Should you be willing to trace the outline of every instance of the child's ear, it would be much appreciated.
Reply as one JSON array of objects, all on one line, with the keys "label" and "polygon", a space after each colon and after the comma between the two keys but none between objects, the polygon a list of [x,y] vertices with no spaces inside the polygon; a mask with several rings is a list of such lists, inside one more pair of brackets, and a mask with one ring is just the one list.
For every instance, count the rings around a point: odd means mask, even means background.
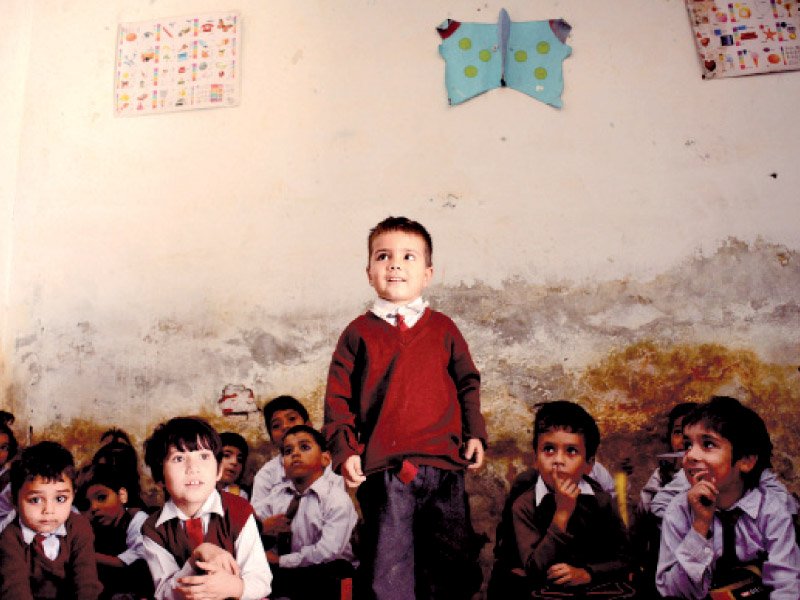
[{"label": "child's ear", "polygon": [[120,503],[124,505],[127,504],[129,497],[127,489],[125,487],[121,487],[118,492],[118,496],[120,500]]},{"label": "child's ear", "polygon": [[753,470],[758,460],[758,455],[746,455],[737,460],[736,464],[738,464],[740,473],[748,473]]},{"label": "child's ear", "polygon": [[331,464],[332,460],[331,454],[327,451],[323,451],[321,455],[321,462],[323,467],[326,468]]},{"label": "child's ear", "polygon": [[585,461],[585,465],[584,465],[582,474],[585,475],[590,475],[595,463],[595,457],[591,457]]}]

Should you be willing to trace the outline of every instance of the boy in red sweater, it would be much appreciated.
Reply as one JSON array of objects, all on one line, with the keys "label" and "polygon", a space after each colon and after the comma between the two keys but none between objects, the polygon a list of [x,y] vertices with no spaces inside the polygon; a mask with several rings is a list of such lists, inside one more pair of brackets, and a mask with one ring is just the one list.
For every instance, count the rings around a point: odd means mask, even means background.
[{"label": "boy in red sweater", "polygon": [[480,379],[466,342],[453,322],[441,313],[429,309],[420,295],[433,276],[431,236],[421,224],[402,217],[389,217],[372,229],[368,239],[369,259],[366,276],[378,296],[371,310],[350,323],[339,338],[330,366],[325,401],[325,429],[336,472],[340,472],[349,486],[356,487],[364,519],[361,548],[363,595],[379,599],[438,598],[469,598],[475,589],[468,573],[474,541],[464,483],[464,468],[478,469],[483,463],[487,434],[480,408]]}]

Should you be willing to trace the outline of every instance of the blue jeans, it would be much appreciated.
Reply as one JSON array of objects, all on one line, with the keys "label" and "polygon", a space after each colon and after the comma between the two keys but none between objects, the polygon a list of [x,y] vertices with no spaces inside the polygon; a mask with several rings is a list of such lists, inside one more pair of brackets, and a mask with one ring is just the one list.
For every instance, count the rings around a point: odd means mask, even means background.
[{"label": "blue jeans", "polygon": [[371,474],[358,490],[358,497],[364,519],[360,556],[362,567],[360,580],[363,587],[358,598],[374,598],[378,600],[468,599],[480,587],[481,577],[476,558],[480,548],[471,524],[463,471],[452,471],[422,465],[413,480],[405,484],[398,479],[396,470]]}]

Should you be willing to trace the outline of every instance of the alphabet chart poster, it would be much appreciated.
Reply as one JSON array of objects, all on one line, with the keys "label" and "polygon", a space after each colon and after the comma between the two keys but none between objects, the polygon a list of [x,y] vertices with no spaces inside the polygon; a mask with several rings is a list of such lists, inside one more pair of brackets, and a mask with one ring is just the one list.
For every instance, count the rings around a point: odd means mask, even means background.
[{"label": "alphabet chart poster", "polygon": [[685,0],[703,72],[703,78],[730,77],[800,69],[800,17],[798,13],[798,2],[794,0],[744,0],[737,2],[728,2],[724,0]]},{"label": "alphabet chart poster", "polygon": [[240,97],[240,62],[241,20],[238,12],[228,12],[161,19],[152,21],[119,24],[118,28],[115,87],[115,115],[120,116],[131,116],[205,108],[229,107],[238,105]]}]

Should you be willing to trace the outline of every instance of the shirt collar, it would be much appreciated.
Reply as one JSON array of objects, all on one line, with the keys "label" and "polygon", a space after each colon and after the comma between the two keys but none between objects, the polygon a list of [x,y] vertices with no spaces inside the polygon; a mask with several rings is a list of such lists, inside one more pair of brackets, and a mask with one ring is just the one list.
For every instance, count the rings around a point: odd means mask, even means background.
[{"label": "shirt collar", "polygon": [[[540,475],[537,479],[534,490],[535,492],[535,502],[536,506],[539,506],[541,502],[547,494],[553,493],[545,484],[541,476]],[[578,484],[580,494],[589,495],[594,495],[594,491],[589,483],[585,479],[581,479]]]},{"label": "shirt collar", "polygon": [[762,501],[762,492],[757,488],[753,488],[744,493],[744,495],[731,506],[731,509],[737,507],[741,509],[744,514],[755,520],[758,516],[759,511]]},{"label": "shirt collar", "polygon": [[[25,525],[20,518],[19,523],[22,533],[24,542],[29,545],[38,533]],[[63,537],[67,534],[66,528],[64,524],[62,524],[52,532],[44,535],[48,537],[52,535]]]},{"label": "shirt collar", "polygon": [[381,298],[376,299],[371,309],[374,314],[382,319],[394,323],[395,316],[399,313],[406,317],[418,318],[424,311],[429,303],[420,296],[411,302],[400,307],[388,301]]},{"label": "shirt collar", "polygon": [[[224,517],[224,513],[220,493],[215,489],[211,493],[197,513],[196,517],[201,517],[213,513]],[[177,518],[184,521],[190,518],[181,511],[170,498],[164,505],[160,515],[156,523],[156,527],[169,520]]]}]

